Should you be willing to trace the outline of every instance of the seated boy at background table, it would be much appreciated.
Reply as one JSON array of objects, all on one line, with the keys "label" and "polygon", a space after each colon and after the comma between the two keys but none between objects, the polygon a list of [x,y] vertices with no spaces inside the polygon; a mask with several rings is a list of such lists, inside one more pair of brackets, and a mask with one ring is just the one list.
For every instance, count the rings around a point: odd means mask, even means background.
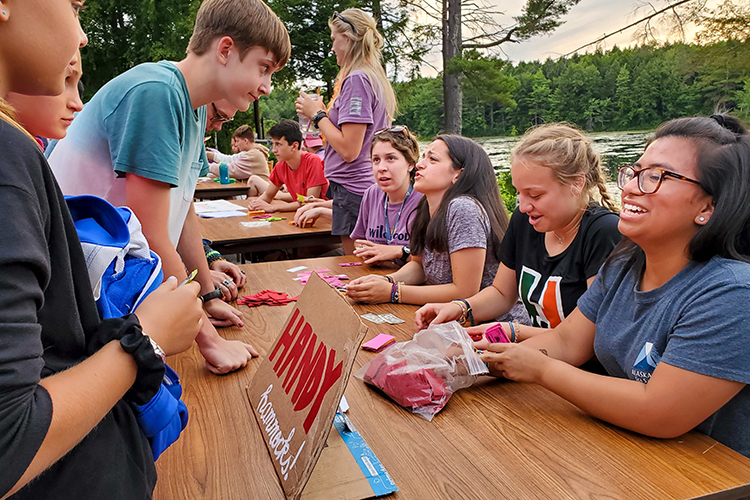
[{"label": "seated boy at background table", "polygon": [[247,125],[242,125],[234,131],[232,138],[232,151],[236,154],[226,155],[219,152],[207,151],[208,160],[215,163],[210,164],[210,172],[219,177],[219,165],[222,161],[227,164],[229,176],[238,179],[256,179],[256,184],[250,188],[249,196],[258,196],[264,192],[269,181],[268,155],[269,151],[264,145],[256,143],[253,129]]},{"label": "seated boy at background table", "polygon": [[220,300],[222,293],[213,283],[203,248],[198,221],[192,203],[198,175],[208,169],[202,138],[206,129],[207,105],[223,99],[236,109],[247,109],[250,103],[271,90],[271,75],[286,64],[290,54],[290,42],[285,26],[261,0],[204,0],[199,9],[185,59],[176,63],[165,61],[142,64],[115,78],[100,89],[74,121],[65,139],[59,142],[49,160],[63,193],[71,195],[90,194],[102,197],[113,204],[129,206],[140,221],[149,245],[162,259],[164,274],[184,281],[187,269],[196,269],[204,302],[204,320],[196,341],[209,369],[215,373],[224,373],[244,367],[250,359],[258,354],[252,346],[239,341],[223,339],[205,315],[219,321],[219,326],[242,325],[242,313]]},{"label": "seated boy at background table", "polygon": [[[329,183],[324,174],[323,162],[317,155],[300,150],[303,140],[301,131],[297,122],[289,120],[284,120],[275,125],[267,132],[272,141],[274,154],[279,160],[269,176],[270,183],[261,197],[249,200],[248,205],[249,210],[263,210],[267,212],[284,211],[293,211],[301,206],[296,197],[300,195],[306,197],[323,198],[328,188]],[[287,190],[292,197],[293,202],[271,204],[282,185],[286,186]]]}]

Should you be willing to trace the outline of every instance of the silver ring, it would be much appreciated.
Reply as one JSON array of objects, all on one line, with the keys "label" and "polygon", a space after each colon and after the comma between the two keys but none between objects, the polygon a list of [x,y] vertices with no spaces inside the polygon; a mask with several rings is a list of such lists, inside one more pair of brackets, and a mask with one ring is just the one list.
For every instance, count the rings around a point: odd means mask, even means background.
[{"label": "silver ring", "polygon": [[228,288],[229,288],[229,286],[232,282],[231,280],[227,279],[223,281],[222,282],[221,284]]}]

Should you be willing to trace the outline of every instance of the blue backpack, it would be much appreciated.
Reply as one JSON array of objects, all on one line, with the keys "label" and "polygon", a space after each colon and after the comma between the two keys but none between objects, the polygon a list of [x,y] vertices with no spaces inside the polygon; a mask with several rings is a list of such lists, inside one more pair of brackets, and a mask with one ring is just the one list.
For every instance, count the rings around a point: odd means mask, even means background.
[{"label": "blue backpack", "polygon": [[[161,285],[163,278],[160,257],[150,250],[137,218],[128,207],[116,208],[103,199],[92,196],[65,197],[84,252],[91,285],[101,319],[120,317],[132,313],[146,296]],[[133,405],[138,423],[149,440],[155,462],[162,452],[178,439],[188,420],[188,410],[181,400],[182,389],[178,376],[169,366],[165,365],[165,376],[158,393],[145,405]]]}]

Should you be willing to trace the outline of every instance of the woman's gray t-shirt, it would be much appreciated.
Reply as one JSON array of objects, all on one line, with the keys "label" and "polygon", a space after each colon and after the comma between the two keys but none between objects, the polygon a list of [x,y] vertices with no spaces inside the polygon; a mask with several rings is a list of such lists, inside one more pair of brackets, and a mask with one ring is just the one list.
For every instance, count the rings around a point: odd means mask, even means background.
[{"label": "woman's gray t-shirt", "polygon": [[[491,228],[489,218],[483,207],[473,198],[466,196],[460,196],[450,201],[448,207],[446,215],[446,222],[448,237],[448,252],[434,252],[425,247],[422,256],[422,264],[426,279],[425,285],[439,285],[453,282],[450,254],[466,248],[486,248],[486,253],[480,290],[490,286],[495,278],[499,264],[497,257],[497,250],[490,237]],[[523,306],[518,302],[509,313],[501,317],[500,321],[518,321],[528,325],[530,320]]]}]

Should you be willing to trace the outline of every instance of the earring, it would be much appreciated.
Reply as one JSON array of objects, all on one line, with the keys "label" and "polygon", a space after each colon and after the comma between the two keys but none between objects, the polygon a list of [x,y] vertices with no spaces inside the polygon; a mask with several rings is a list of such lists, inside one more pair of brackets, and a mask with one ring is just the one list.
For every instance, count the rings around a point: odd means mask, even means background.
[{"label": "earring", "polygon": [[4,9],[2,12],[2,15],[6,15],[6,11]]},{"label": "earring", "polygon": [[702,222],[706,221],[705,220],[705,217],[699,217],[699,221]]}]

